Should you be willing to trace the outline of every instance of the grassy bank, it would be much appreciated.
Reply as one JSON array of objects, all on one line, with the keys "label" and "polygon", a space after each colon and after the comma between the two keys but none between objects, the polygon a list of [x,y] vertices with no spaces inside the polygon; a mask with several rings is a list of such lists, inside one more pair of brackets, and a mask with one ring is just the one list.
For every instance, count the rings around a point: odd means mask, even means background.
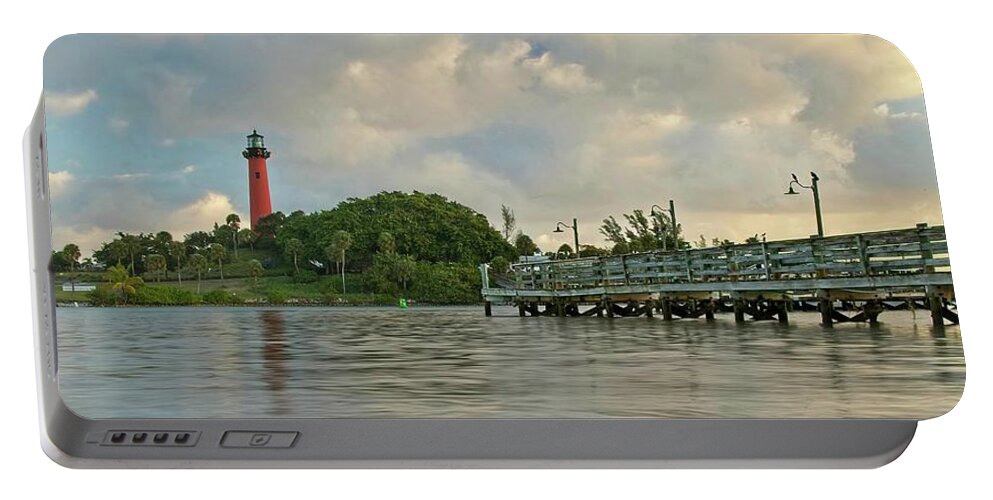
[{"label": "grassy bank", "polygon": [[[177,280],[147,281],[127,297],[127,305],[383,305],[389,306],[397,305],[402,296],[412,303],[443,305],[475,303],[467,300],[445,300],[445,296],[439,296],[440,300],[419,300],[408,293],[378,293],[365,286],[366,277],[360,274],[345,274],[345,289],[349,293],[342,293],[341,276],[308,275],[307,282],[299,282],[290,276],[242,277],[201,279],[198,285],[197,279],[184,278],[181,283]],[[56,300],[60,303],[77,303],[96,306],[122,305],[123,299],[121,293],[112,289],[108,284],[100,283],[96,291],[63,291],[60,283],[56,286]],[[95,280],[79,282],[99,283]]]}]

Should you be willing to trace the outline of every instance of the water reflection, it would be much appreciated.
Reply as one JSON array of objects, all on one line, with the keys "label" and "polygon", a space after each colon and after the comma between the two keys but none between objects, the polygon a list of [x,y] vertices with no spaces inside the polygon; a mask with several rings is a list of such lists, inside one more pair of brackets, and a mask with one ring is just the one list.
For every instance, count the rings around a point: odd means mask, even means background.
[{"label": "water reflection", "polygon": [[285,364],[286,356],[285,348],[286,338],[286,332],[283,311],[277,310],[267,310],[258,312],[263,329],[262,339],[264,343],[262,348],[263,364],[265,371],[265,378],[268,389],[274,394],[275,413],[280,416],[289,414],[286,397],[282,394],[286,387],[287,371]]},{"label": "water reflection", "polygon": [[878,326],[845,324],[821,329],[818,313],[793,313],[789,325],[767,322],[736,325],[730,315],[719,315],[716,321],[688,320],[666,322],[658,318],[518,318],[515,311],[496,309],[497,316],[485,318],[477,308],[289,308],[93,309],[58,309],[61,390],[69,406],[89,417],[673,417],[761,418],[766,417],[840,417],[925,418],[945,412],[957,401],[965,376],[958,327],[946,327],[944,338],[930,333],[929,318],[921,314],[919,326],[911,312],[888,311]]}]

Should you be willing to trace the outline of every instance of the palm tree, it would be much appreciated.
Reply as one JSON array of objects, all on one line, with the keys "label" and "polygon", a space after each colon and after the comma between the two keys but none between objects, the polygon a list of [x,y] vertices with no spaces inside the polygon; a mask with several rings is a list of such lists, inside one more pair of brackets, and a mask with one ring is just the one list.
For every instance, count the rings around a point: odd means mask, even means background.
[{"label": "palm tree", "polygon": [[257,237],[256,233],[251,229],[247,228],[243,228],[237,232],[237,236],[239,243],[243,244],[248,244],[253,254],[254,254],[254,243]]},{"label": "palm tree", "polygon": [[135,273],[135,254],[141,250],[141,240],[139,236],[120,232],[119,235],[124,249],[130,257],[130,272]]},{"label": "palm tree", "polygon": [[391,254],[396,252],[396,242],[394,237],[391,233],[383,231],[379,234],[377,242],[377,246],[380,252],[387,254]]},{"label": "palm tree", "polygon": [[249,263],[249,270],[254,280],[254,285],[257,289],[258,285],[258,277],[263,274],[264,268],[260,261],[256,259],[252,259]]},{"label": "palm tree", "polygon": [[223,270],[223,261],[226,256],[226,250],[224,246],[218,243],[212,243],[208,248],[208,252],[211,260],[215,260],[218,262],[220,274],[220,278],[223,284],[224,279]]},{"label": "palm tree", "polygon": [[352,244],[353,240],[351,235],[347,231],[339,230],[332,237],[330,245],[332,252],[335,256],[340,268],[342,283],[342,294],[346,293],[345,284],[345,255],[348,249]]},{"label": "palm tree", "polygon": [[238,258],[238,234],[241,220],[239,216],[234,213],[230,213],[226,218],[226,224],[232,229],[231,233],[234,255],[235,260],[239,259]]},{"label": "palm tree", "polygon": [[180,241],[173,241],[169,243],[169,253],[176,261],[176,269],[180,287],[182,286],[182,281],[181,270],[183,263],[187,257],[186,253],[187,249],[186,245]]},{"label": "palm tree", "polygon": [[156,282],[159,282],[161,274],[167,269],[167,261],[166,257],[160,254],[150,254],[145,259],[146,270],[154,276],[155,276]]},{"label": "palm tree", "polygon": [[81,253],[77,244],[70,243],[65,245],[62,251],[63,258],[70,264],[70,271],[74,271],[79,258],[81,257]]},{"label": "palm tree", "polygon": [[113,290],[120,292],[123,300],[123,304],[127,305],[128,296],[136,293],[136,289],[144,283],[140,277],[129,275],[128,270],[119,264],[108,269],[103,278],[108,282]]},{"label": "palm tree", "polygon": [[106,244],[106,249],[108,256],[112,261],[116,261],[116,264],[120,265],[122,261],[128,254],[128,250],[124,242],[118,239],[116,239]]},{"label": "palm tree", "polygon": [[286,255],[292,259],[296,273],[299,273],[298,262],[299,255],[304,251],[304,245],[298,238],[292,238],[287,240],[284,246],[284,251]]},{"label": "palm tree", "polygon": [[209,263],[207,259],[204,255],[197,253],[190,256],[189,261],[190,266],[197,272],[197,294],[200,294],[201,288],[201,275],[209,270]]}]

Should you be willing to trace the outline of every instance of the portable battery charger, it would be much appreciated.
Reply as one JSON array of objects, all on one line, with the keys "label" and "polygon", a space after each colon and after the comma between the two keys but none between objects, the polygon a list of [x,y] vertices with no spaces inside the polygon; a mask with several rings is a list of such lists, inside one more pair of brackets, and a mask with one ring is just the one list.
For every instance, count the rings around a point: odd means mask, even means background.
[{"label": "portable battery charger", "polygon": [[24,141],[42,441],[51,459],[71,467],[876,467],[899,457],[914,435],[917,422],[949,412],[962,394],[965,367],[947,240],[942,219],[921,84],[910,62],[884,39],[860,35],[72,35],[55,40],[44,57],[44,94]]}]

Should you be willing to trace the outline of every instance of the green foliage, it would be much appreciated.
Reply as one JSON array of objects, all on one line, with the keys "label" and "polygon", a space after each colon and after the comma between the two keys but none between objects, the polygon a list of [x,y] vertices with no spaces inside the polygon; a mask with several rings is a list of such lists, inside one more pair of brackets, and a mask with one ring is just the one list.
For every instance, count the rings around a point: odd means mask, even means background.
[{"label": "green foliage", "polygon": [[528,235],[519,233],[514,241],[514,247],[518,256],[530,256],[541,252],[540,248],[538,247]]},{"label": "green foliage", "polygon": [[161,286],[145,286],[137,289],[132,303],[143,305],[160,305],[164,306],[183,305],[192,305],[200,302],[200,298],[192,291],[180,289],[175,287]]},{"label": "green foliage", "polygon": [[74,270],[76,266],[81,255],[78,245],[71,243],[65,245],[61,253],[62,256],[69,265],[69,270]]},{"label": "green foliage", "polygon": [[104,279],[123,304],[127,304],[129,300],[144,283],[141,277],[134,276],[130,276],[127,269],[120,264],[107,269],[104,275]]},{"label": "green foliage", "polygon": [[628,225],[622,226],[613,215],[603,220],[599,232],[614,245],[613,253],[628,253],[658,250],[665,248],[671,250],[683,247],[685,243],[678,237],[681,228],[677,225],[675,229],[676,237],[673,236],[672,220],[667,213],[660,211],[654,211],[646,215],[642,209],[636,209],[629,213],[622,214]]},{"label": "green foliage", "polygon": [[497,256],[491,261],[490,266],[490,270],[495,273],[500,274],[505,274],[509,271],[510,263],[505,257],[501,256]]},{"label": "green foliage", "polygon": [[384,231],[380,233],[377,242],[377,247],[380,253],[389,254],[396,253],[396,241],[392,234]]},{"label": "green foliage", "polygon": [[90,304],[100,306],[111,306],[118,303],[119,294],[108,285],[99,285],[94,290],[87,292],[87,298]]},{"label": "green foliage", "polygon": [[289,260],[293,263],[295,271],[298,273],[299,269],[298,261],[305,249],[302,241],[297,238],[288,238],[283,245],[284,249],[284,253]]},{"label": "green foliage", "polygon": [[474,266],[444,263],[418,263],[415,269],[410,290],[410,297],[420,302],[436,304],[473,304],[480,302],[480,277],[478,271]]},{"label": "green foliage", "polygon": [[393,253],[382,253],[375,254],[372,266],[366,271],[367,285],[376,293],[395,295],[406,291],[418,264],[409,256],[404,256]]},{"label": "green foliage", "polygon": [[202,295],[202,299],[203,303],[215,305],[233,305],[242,304],[244,300],[236,294],[223,290],[213,290]]},{"label": "green foliage", "polygon": [[273,304],[281,304],[285,303],[289,296],[284,292],[280,290],[272,290],[267,293],[266,298],[268,303]]},{"label": "green foliage", "polygon": [[264,272],[264,268],[260,261],[256,259],[249,260],[249,271],[254,281],[254,285],[257,286],[258,284],[258,279]]},{"label": "green foliage", "polygon": [[293,283],[313,283],[318,281],[319,277],[315,271],[305,269],[295,272],[291,278]]},{"label": "green foliage", "polygon": [[348,250],[354,268],[364,269],[371,265],[373,256],[377,253],[379,236],[383,232],[389,232],[394,239],[396,253],[408,255],[419,261],[476,264],[489,261],[498,254],[512,259],[515,252],[498,231],[491,227],[486,217],[465,206],[435,194],[392,192],[384,192],[364,199],[350,198],[333,209],[312,214],[286,217],[277,237],[283,241],[293,238],[299,239],[305,246],[304,256],[322,259],[333,235],[338,231],[345,231],[352,236],[352,244]]},{"label": "green foliage", "polygon": [[144,262],[146,270],[151,275],[158,281],[163,273],[164,274],[167,268],[167,261],[165,256],[160,254],[152,254],[145,257]]}]

